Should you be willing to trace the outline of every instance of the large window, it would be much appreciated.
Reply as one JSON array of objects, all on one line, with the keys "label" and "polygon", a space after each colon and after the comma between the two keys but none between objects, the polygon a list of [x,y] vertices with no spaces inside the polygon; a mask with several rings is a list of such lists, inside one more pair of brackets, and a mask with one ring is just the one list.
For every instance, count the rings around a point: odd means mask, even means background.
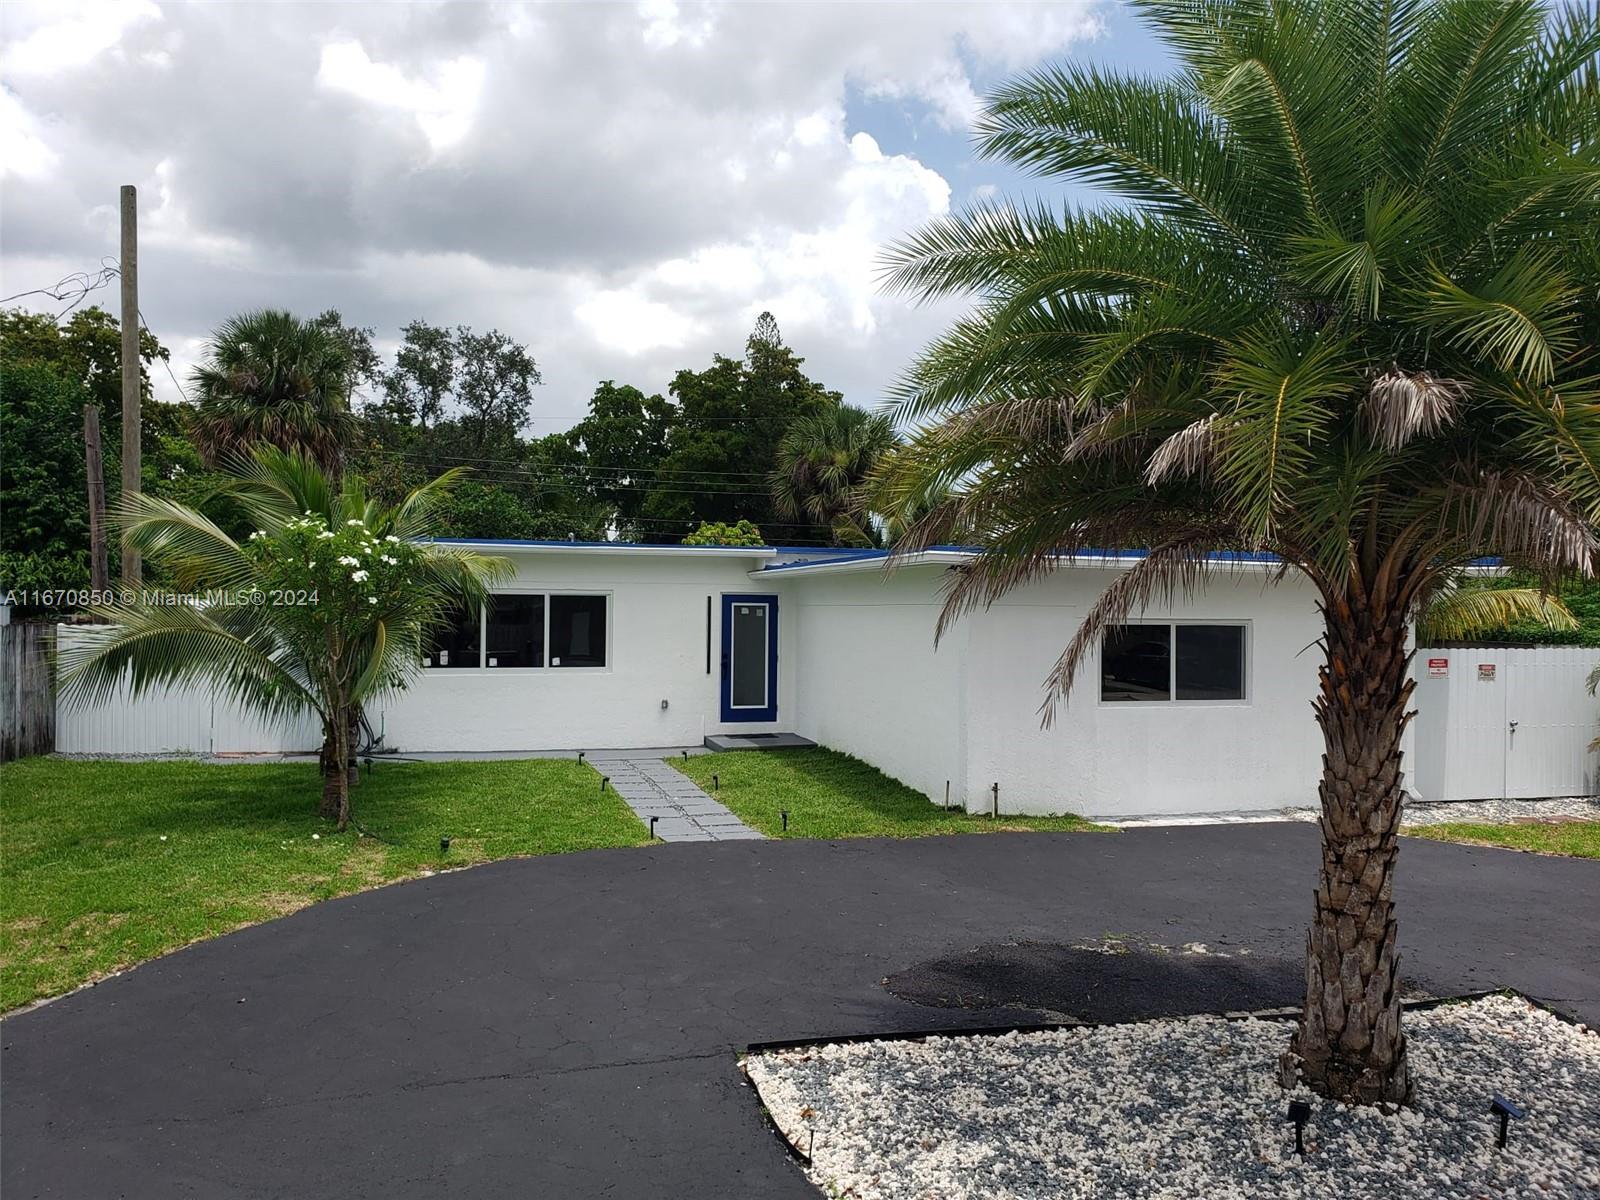
[{"label": "large window", "polygon": [[1101,661],[1101,700],[1107,702],[1197,702],[1238,701],[1246,699],[1247,627],[1243,624],[1205,624],[1176,622],[1114,626],[1105,633]]},{"label": "large window", "polygon": [[607,623],[607,597],[594,595],[552,595],[550,599],[550,666],[555,667],[604,667],[606,663]]},{"label": "large window", "polygon": [[423,667],[441,669],[476,668],[480,665],[480,615],[477,610],[456,606],[448,613],[445,623],[434,633],[432,649],[424,656]]},{"label": "large window", "polygon": [[424,666],[433,669],[604,668],[608,665],[608,596],[592,594],[496,593],[481,610],[456,609],[446,626],[435,633],[433,649],[424,657]]}]

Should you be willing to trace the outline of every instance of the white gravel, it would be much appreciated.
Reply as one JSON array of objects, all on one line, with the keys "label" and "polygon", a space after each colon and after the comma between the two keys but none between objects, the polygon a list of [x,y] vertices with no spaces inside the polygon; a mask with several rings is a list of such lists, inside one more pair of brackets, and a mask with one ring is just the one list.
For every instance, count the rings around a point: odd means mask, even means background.
[{"label": "white gravel", "polygon": [[[1434,824],[1450,822],[1505,823],[1521,820],[1581,819],[1591,821],[1600,820],[1600,797],[1572,797],[1530,800],[1502,800],[1430,802],[1413,799],[1407,801],[1403,816],[1404,825]],[[1120,828],[1280,822],[1284,821],[1317,822],[1320,813],[1315,807],[1290,807],[1277,810],[1222,812],[1139,816],[1096,816],[1088,819]]]},{"label": "white gravel", "polygon": [[1422,825],[1455,822],[1484,823],[1508,823],[1519,820],[1580,819],[1590,821],[1600,820],[1600,798],[1579,797],[1563,799],[1528,800],[1498,800],[1459,802],[1408,802],[1403,815],[1404,825]]},{"label": "white gravel", "polygon": [[[1274,1198],[1575,1200],[1600,1197],[1600,1037],[1515,997],[1497,996],[1406,1014],[1412,1062],[1419,1084],[1416,1105],[1395,1115],[1334,1105],[1301,1088],[1291,1095],[1313,1103],[1306,1158],[1297,1158],[1275,1065],[1292,1029],[1289,1022],[1215,1017],[996,1036],[965,1036],[833,1045],[752,1055],[744,1066],[776,1124],[801,1152],[813,1148],[809,1176],[827,1196],[916,1200],[1042,1199],[1243,1200]],[[1527,1118],[1513,1124],[1508,1150],[1497,1150],[1489,1100],[1496,1091],[1525,1106]]]}]

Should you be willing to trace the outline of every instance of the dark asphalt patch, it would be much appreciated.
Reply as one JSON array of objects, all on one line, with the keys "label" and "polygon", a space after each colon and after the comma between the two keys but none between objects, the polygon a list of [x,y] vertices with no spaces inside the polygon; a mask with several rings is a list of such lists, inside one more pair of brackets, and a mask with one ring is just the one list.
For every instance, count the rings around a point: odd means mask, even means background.
[{"label": "dark asphalt patch", "polygon": [[979,945],[961,954],[920,963],[886,978],[883,985],[897,998],[937,1008],[1024,1010],[1089,1022],[1115,1022],[1177,1016],[1298,1007],[1303,999],[1303,961],[1267,956],[1231,956],[1129,947],[1105,950],[1033,941]]}]

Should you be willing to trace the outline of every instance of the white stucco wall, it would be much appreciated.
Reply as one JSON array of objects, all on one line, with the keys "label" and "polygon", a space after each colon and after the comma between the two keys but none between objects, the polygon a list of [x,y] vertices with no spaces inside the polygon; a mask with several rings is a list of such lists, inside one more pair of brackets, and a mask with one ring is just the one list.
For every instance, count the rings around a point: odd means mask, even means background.
[{"label": "white stucco wall", "polygon": [[1116,575],[1114,570],[1072,568],[1020,590],[987,611],[968,617],[968,807],[986,811],[992,783],[999,782],[1001,812],[1042,813],[1066,811],[1103,816],[1273,809],[1313,804],[1322,743],[1310,709],[1316,678],[1320,624],[1310,585],[1294,577],[1270,586],[1261,573],[1217,575],[1193,601],[1146,610],[1135,619],[1247,621],[1247,698],[1242,702],[1182,703],[1102,703],[1098,653],[1082,666],[1071,698],[1050,730],[1040,728],[1041,684],[1090,603]]},{"label": "white stucco wall", "polygon": [[958,629],[935,651],[934,628],[939,609],[938,582],[940,567],[909,567],[899,571],[794,578],[786,583],[778,572],[783,610],[795,616],[796,668],[789,673],[797,686],[794,730],[826,746],[855,755],[942,803],[947,779],[951,784],[953,804],[960,801],[965,739],[961,647],[966,631]]},{"label": "white stucco wall", "polygon": [[[779,721],[725,725],[719,720],[721,597],[724,593],[753,594],[778,590],[759,586],[746,573],[758,563],[751,558],[685,554],[659,555],[501,550],[516,564],[516,575],[502,590],[608,592],[612,596],[609,614],[610,665],[603,669],[559,669],[426,671],[404,693],[380,706],[371,718],[390,746],[412,751],[497,751],[697,745],[707,733],[736,729],[754,732],[790,728],[793,708],[793,615],[779,603]],[[711,673],[706,671],[706,597],[712,597]]]}]

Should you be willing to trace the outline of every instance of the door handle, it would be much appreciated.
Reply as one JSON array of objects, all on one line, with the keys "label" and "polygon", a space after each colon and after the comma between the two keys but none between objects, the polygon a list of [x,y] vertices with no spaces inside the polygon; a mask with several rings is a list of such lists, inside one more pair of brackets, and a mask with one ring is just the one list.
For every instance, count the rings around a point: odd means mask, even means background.
[{"label": "door handle", "polygon": [[1512,735],[1517,731],[1518,725],[1518,721],[1512,719],[1509,723],[1509,731]]}]

